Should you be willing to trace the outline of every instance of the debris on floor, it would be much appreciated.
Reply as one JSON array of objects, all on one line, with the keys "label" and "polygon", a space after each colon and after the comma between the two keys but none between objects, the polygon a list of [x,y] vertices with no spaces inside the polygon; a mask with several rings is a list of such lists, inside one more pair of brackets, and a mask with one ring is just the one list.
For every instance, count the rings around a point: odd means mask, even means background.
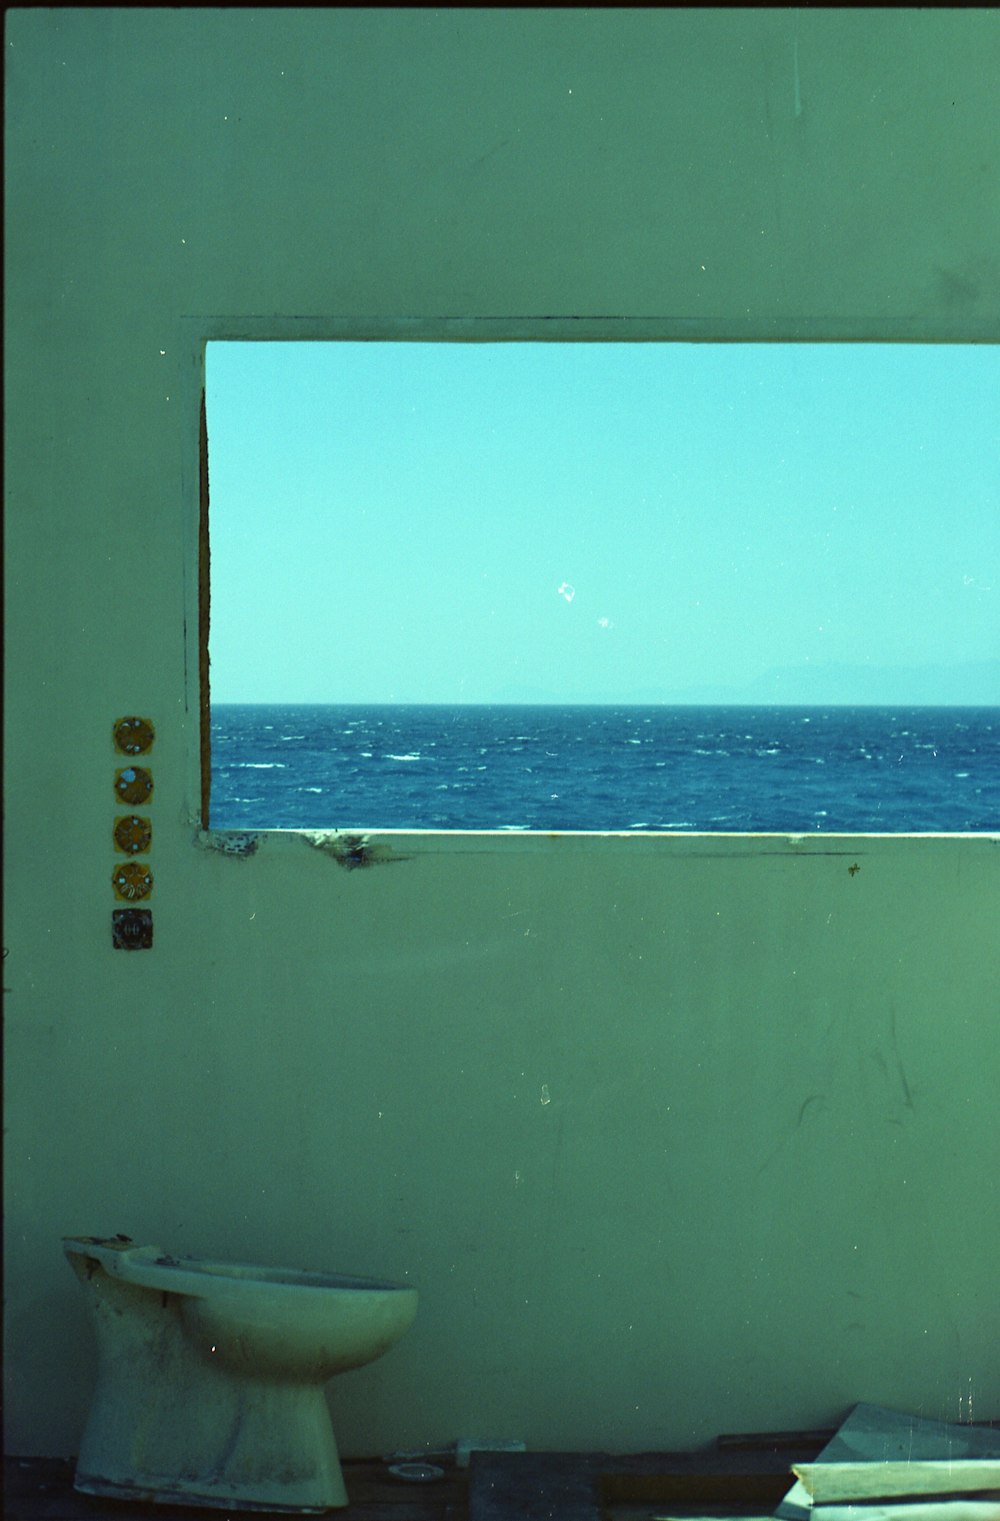
[{"label": "debris on floor", "polygon": [[989,1426],[945,1423],[908,1415],[872,1404],[860,1403],[813,1462],[793,1466],[796,1482],[775,1513],[776,1521],[1000,1521],[1000,1430]]}]

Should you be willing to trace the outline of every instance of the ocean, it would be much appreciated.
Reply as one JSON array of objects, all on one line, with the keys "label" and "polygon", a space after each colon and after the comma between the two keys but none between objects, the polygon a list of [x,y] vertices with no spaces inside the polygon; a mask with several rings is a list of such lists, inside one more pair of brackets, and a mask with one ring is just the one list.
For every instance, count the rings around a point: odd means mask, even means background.
[{"label": "ocean", "polygon": [[543,831],[872,832],[882,833],[1000,831],[1000,708],[486,706],[218,705],[212,708],[212,829],[391,829]]}]

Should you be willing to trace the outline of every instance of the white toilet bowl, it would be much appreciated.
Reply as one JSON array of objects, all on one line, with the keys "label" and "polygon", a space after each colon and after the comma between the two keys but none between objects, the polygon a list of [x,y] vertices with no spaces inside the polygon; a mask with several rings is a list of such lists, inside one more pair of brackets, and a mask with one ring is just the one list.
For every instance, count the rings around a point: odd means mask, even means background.
[{"label": "white toilet bowl", "polygon": [[406,1285],[356,1277],[170,1257],[158,1247],[137,1247],[125,1238],[80,1238],[63,1238],[65,1253],[87,1293],[98,1342],[99,1376],[78,1458],[75,1487],[86,1493],[189,1505],[275,1511],[322,1511],[348,1504],[323,1386],[333,1374],[374,1361],[401,1337],[416,1315],[417,1291]]}]

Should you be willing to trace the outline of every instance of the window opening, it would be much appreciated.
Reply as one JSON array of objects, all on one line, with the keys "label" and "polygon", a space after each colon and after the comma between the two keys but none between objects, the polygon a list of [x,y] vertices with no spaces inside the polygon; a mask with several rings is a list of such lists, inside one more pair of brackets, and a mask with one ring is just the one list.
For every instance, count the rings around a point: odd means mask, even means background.
[{"label": "window opening", "polygon": [[914,832],[992,831],[1000,827],[1000,473],[993,401],[999,388],[995,347],[954,345],[336,341],[208,343],[206,483],[211,462],[211,827],[219,828]]}]

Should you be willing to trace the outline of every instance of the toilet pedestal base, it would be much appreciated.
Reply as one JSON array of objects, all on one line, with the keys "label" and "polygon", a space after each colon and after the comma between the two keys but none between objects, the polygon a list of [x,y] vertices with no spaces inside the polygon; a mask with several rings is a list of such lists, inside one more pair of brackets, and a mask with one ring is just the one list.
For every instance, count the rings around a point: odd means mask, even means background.
[{"label": "toilet pedestal base", "polygon": [[222,1367],[201,1368],[197,1378],[130,1380],[125,1388],[120,1378],[100,1378],[80,1448],[74,1487],[84,1493],[141,1501],[252,1511],[315,1513],[343,1507],[349,1504],[323,1386],[273,1383],[230,1377]]},{"label": "toilet pedestal base", "polygon": [[223,1495],[216,1489],[203,1491],[177,1488],[170,1492],[161,1486],[154,1489],[112,1483],[90,1475],[83,1475],[78,1470],[74,1485],[75,1490],[88,1495],[147,1503],[159,1503],[225,1509],[231,1511],[298,1514],[323,1514],[332,1509],[348,1505],[348,1501],[345,1490],[344,1498],[319,1505],[292,1504],[273,1501],[266,1502],[237,1493]]}]

